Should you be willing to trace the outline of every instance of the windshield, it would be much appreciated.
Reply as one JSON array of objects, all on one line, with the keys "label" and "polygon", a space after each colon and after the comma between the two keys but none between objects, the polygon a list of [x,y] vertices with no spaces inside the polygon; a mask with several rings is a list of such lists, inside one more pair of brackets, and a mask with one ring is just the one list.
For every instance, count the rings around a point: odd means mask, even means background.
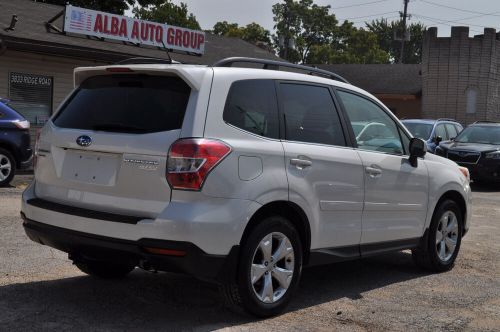
[{"label": "windshield", "polygon": [[470,126],[465,129],[459,134],[455,140],[456,142],[467,143],[492,144],[495,145],[500,145],[500,126]]},{"label": "windshield", "polygon": [[148,133],[173,130],[181,128],[191,90],[184,81],[177,77],[134,75],[107,75],[92,77],[83,82],[77,91],[56,116],[54,123],[58,127],[77,129],[129,133]]},{"label": "windshield", "polygon": [[429,140],[432,130],[433,126],[432,124],[422,123],[413,123],[403,122],[404,126],[411,132],[414,137],[420,138],[425,140]]}]

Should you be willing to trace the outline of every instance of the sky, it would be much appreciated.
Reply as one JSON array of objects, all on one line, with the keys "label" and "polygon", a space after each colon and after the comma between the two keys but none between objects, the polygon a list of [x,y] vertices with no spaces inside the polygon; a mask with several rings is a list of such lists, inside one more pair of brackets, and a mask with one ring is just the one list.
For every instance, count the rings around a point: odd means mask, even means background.
[{"label": "sky", "polygon": [[[408,12],[411,16],[408,22],[411,23],[420,21],[428,27],[434,26],[438,27],[438,36],[450,36],[450,26],[469,26],[470,37],[483,32],[484,27],[491,27],[500,30],[500,0],[410,0],[408,7]],[[211,29],[216,22],[225,20],[229,22],[244,25],[255,22],[272,32],[274,24],[273,20],[272,7],[279,0],[171,0],[177,4],[184,1],[188,6],[188,10],[194,14],[203,29]],[[398,17],[398,12],[403,10],[403,0],[313,0],[317,5],[331,5],[330,12],[335,14],[340,23],[345,19],[355,22],[356,26],[360,27],[364,26],[364,22],[383,17],[395,21]],[[126,15],[131,15],[129,10]]]}]

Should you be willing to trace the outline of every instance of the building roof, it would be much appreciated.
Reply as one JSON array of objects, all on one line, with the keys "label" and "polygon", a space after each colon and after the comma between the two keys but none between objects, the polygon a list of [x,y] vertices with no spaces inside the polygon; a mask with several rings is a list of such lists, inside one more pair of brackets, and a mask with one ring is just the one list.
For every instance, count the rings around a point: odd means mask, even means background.
[{"label": "building roof", "polygon": [[[26,0],[0,0],[0,55],[2,50],[2,40],[5,47],[22,51],[26,51],[53,54],[112,62],[132,57],[144,57],[167,58],[166,51],[155,48],[134,46],[114,41],[103,41],[74,35],[70,36],[47,30],[45,23],[62,11],[65,7]],[[201,56],[192,56],[183,54],[171,53],[171,57],[178,61],[189,63],[212,64],[223,58],[235,56],[243,56],[279,60],[274,54],[238,38],[223,37],[206,33],[205,55]],[[18,19],[14,31],[5,31],[4,29],[9,26],[13,15],[17,15]],[[63,24],[63,18],[59,17],[53,24],[61,28]]]},{"label": "building roof", "polygon": [[315,65],[319,68],[334,72],[346,78],[350,83],[359,87],[373,94],[393,94],[416,95],[420,95],[422,90],[421,64],[333,64],[331,65]]}]

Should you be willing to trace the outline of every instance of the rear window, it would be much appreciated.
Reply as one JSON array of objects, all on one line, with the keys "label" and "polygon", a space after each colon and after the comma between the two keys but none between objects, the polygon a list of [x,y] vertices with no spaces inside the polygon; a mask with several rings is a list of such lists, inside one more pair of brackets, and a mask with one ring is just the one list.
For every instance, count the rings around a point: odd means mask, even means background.
[{"label": "rear window", "polygon": [[107,75],[92,77],[84,81],[78,89],[57,115],[53,121],[56,126],[75,129],[132,133],[147,133],[167,131],[181,128],[190,93],[190,88],[183,80],[177,77],[173,77],[138,75]]}]

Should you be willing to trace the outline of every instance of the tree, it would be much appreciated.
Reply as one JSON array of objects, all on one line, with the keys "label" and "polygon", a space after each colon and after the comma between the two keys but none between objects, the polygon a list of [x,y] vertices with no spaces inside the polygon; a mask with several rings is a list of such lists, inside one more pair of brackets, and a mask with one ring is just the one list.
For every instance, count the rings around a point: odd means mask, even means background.
[{"label": "tree", "polygon": [[[104,1],[90,0],[36,0],[34,1],[45,3],[63,6],[70,4],[74,6],[96,10],[113,13],[114,14],[123,15],[125,11],[130,7],[128,6],[132,6],[137,2],[134,0],[108,0]],[[151,0],[138,0],[137,3],[141,6],[145,6],[151,3]]]},{"label": "tree", "polygon": [[136,18],[158,22],[196,30],[201,30],[200,26],[194,15],[188,12],[187,4],[181,2],[180,5],[176,5],[169,0],[148,0],[149,4],[146,6],[137,6],[133,8],[133,12]]},{"label": "tree", "polygon": [[235,37],[240,38],[244,40],[253,44],[263,43],[271,45],[270,32],[258,24],[254,22],[247,25],[241,28],[237,23],[229,23],[226,21],[221,21],[223,22],[218,22],[214,25],[213,29],[208,31],[213,34],[222,36],[231,37]]},{"label": "tree", "polygon": [[312,47],[334,43],[338,29],[337,24],[338,22],[334,14],[329,14],[330,6],[319,6],[313,3],[313,0],[284,0],[284,3],[278,3],[273,6],[273,10],[276,34],[273,38],[277,49],[280,56],[292,62],[305,62]]},{"label": "tree", "polygon": [[362,28],[355,28],[351,22],[345,21],[343,25],[339,27],[339,38],[337,43],[332,44],[314,45],[311,49],[307,59],[307,63],[320,64],[342,63],[355,64],[389,63],[389,54],[380,48],[378,44],[377,35]]},{"label": "tree", "polygon": [[[378,19],[366,24],[367,29],[377,35],[378,41],[380,48],[389,53],[392,62],[400,58],[401,42],[394,40],[394,36],[395,32],[402,31],[402,22],[401,20],[389,22],[385,19]],[[403,63],[420,63],[421,61],[423,39],[426,27],[421,23],[411,23],[407,28],[410,34],[410,40],[405,42],[405,47]]]}]

